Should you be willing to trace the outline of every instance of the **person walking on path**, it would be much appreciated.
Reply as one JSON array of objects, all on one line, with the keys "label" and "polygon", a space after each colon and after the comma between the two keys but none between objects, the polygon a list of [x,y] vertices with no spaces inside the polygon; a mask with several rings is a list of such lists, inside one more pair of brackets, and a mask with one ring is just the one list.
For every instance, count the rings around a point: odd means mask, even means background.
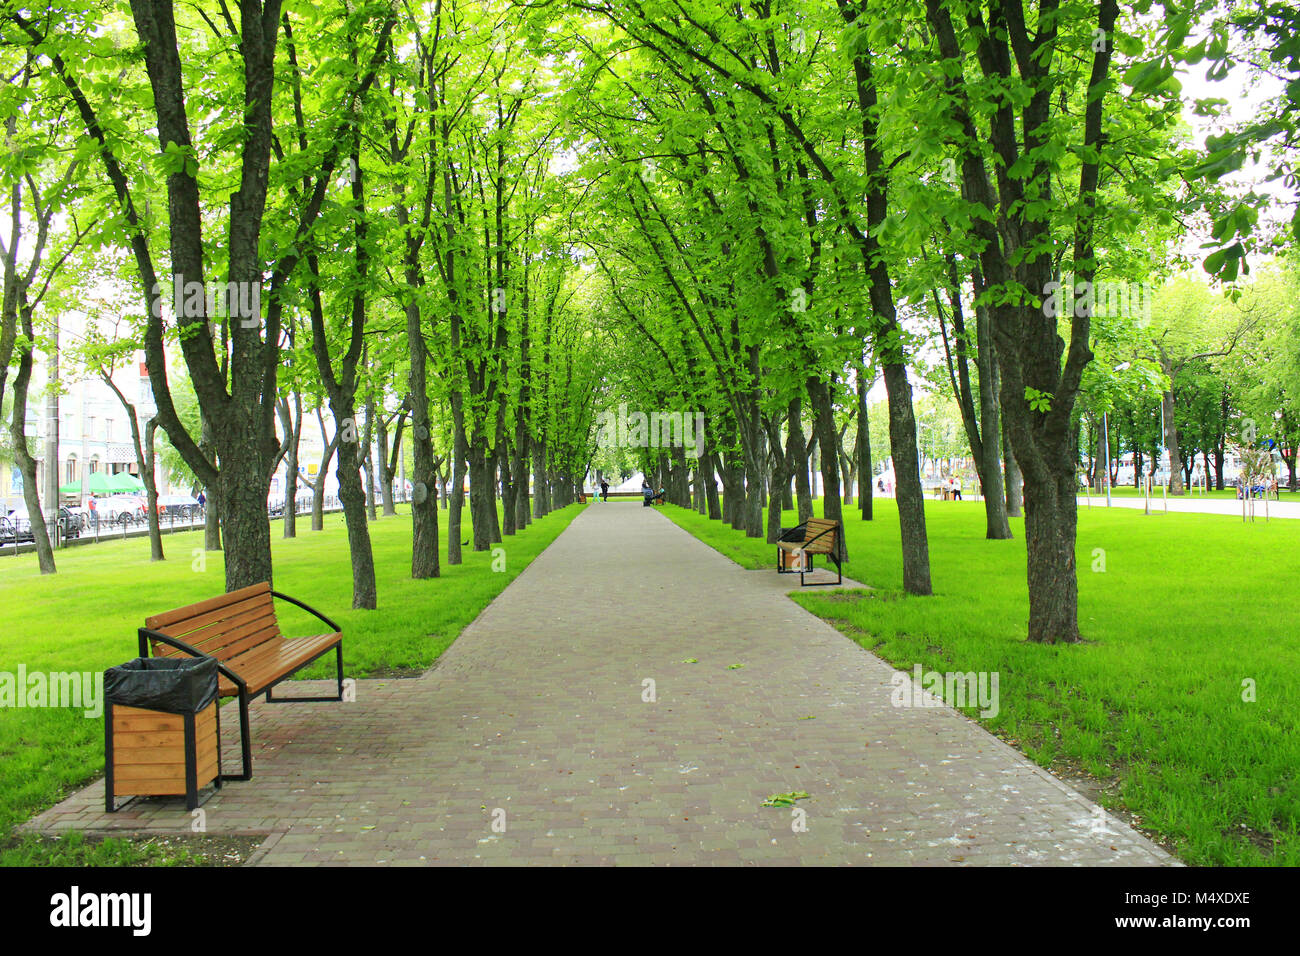
[{"label": "person walking on path", "polygon": [[962,482],[959,476],[954,476],[952,487],[953,499],[958,501],[962,500]]},{"label": "person walking on path", "polygon": [[600,482],[600,495],[602,500],[607,502],[608,498],[608,491],[609,487],[607,479],[602,478]]}]

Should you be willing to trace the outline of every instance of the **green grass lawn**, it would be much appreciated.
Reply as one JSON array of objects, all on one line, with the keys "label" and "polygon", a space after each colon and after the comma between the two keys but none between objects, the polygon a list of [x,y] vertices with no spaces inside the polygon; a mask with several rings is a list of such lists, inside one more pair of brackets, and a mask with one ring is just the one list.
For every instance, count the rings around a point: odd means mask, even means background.
[{"label": "green grass lawn", "polygon": [[[923,599],[902,595],[898,516],[893,500],[877,500],[875,521],[863,522],[850,510],[846,532],[851,556],[844,573],[876,590],[849,594],[804,591],[796,600],[899,669],[999,672],[1000,714],[982,723],[1047,768],[1095,779],[1107,809],[1126,810],[1141,826],[1165,840],[1185,862],[1201,865],[1300,865],[1300,639],[1294,623],[1300,560],[1300,522],[1243,523],[1231,517],[1178,514],[1143,515],[1130,510],[1080,509],[1077,549],[1081,628],[1086,644],[1042,647],[1026,642],[1027,594],[1023,520],[1012,519],[1014,541],[985,540],[983,506],[976,502],[929,502],[926,509],[934,595]],[[772,568],[774,547],[688,510],[667,506],[664,514],[746,568]],[[1253,682],[1256,701],[1243,700],[1245,681]],[[785,513],[783,526],[797,524],[794,512]]]},{"label": "green grass lawn", "polygon": [[[421,581],[410,579],[411,519],[406,511],[370,524],[379,606],[375,611],[351,611],[351,573],[342,515],[327,515],[325,531],[311,533],[309,520],[298,520],[299,537],[283,540],[280,521],[271,524],[276,589],[312,605],[339,623],[344,635],[344,675],[416,674],[437,659],[459,634],[578,514],[582,505],[559,510],[502,543],[503,553],[464,551],[463,565],[446,564],[446,511],[440,511],[441,578]],[[32,554],[0,559],[0,671],[14,673],[21,662],[29,672],[99,671],[137,656],[137,631],[147,616],[224,592],[223,554],[203,551],[201,531],[164,536],[165,562],[151,563],[147,537],[105,542],[57,552],[58,574],[42,577]],[[8,839],[13,828],[103,772],[103,723],[71,709],[0,709],[0,865],[49,862],[128,863],[150,858],[122,841],[111,841],[119,853],[86,842],[51,849],[41,841]],[[277,613],[286,636],[320,633],[320,622],[292,605],[277,600]],[[332,656],[298,675],[304,677],[333,675]],[[504,558],[504,571],[493,571],[493,560]],[[469,537],[468,507],[462,541]]]}]

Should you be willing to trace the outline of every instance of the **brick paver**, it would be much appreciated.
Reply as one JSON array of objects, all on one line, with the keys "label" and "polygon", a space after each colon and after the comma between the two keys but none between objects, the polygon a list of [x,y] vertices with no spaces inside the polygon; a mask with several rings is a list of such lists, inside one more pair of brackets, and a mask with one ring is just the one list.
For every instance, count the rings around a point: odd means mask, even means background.
[{"label": "brick paver", "polygon": [[[203,806],[207,832],[269,834],[253,862],[280,864],[1166,864],[1169,855],[949,707],[892,707],[890,667],[784,597],[793,579],[740,568],[654,511],[633,502],[592,505],[468,627],[433,669],[419,679],[358,681],[355,704],[253,705],[254,780],[228,785]],[[191,831],[192,817],[177,800],[137,800],[114,815],[103,813],[101,780],[29,822],[29,830]],[[760,805],[769,795],[805,790],[806,831],[795,832],[798,813]],[[227,706],[222,716],[227,758],[234,762],[234,711]]]}]

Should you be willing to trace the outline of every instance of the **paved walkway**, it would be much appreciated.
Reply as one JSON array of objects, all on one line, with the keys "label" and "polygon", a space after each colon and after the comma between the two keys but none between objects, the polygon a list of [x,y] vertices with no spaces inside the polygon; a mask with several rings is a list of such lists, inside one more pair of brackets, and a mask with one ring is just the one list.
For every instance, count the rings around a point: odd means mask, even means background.
[{"label": "paved walkway", "polygon": [[[590,506],[462,635],[432,670],[419,679],[359,681],[356,703],[253,706],[254,780],[228,784],[203,807],[207,832],[271,834],[253,860],[270,864],[873,864],[1159,864],[1172,862],[1164,852],[950,708],[890,706],[892,668],[783,596],[790,578],[741,569],[664,518],[634,502]],[[190,832],[192,820],[179,800],[137,801],[114,815],[103,814],[101,781],[33,820],[28,828]],[[766,797],[793,791],[808,792],[796,809],[761,807]],[[232,712],[224,710],[227,759],[234,761]]]},{"label": "paved walkway", "polygon": [[[1191,495],[1181,498],[1171,497],[1166,500],[1158,492],[1150,498],[1150,509],[1153,514],[1165,513],[1166,507],[1169,513],[1194,513],[1220,515],[1242,519],[1243,504],[1241,500],[1213,498]],[[1265,507],[1269,519],[1300,519],[1300,501],[1295,500],[1295,496],[1287,493],[1287,497],[1280,500],[1253,499],[1256,521],[1265,521]],[[1144,510],[1146,505],[1145,499],[1123,496],[1112,496],[1112,507]],[[1081,495],[1078,500],[1080,509],[1107,507],[1104,494],[1094,495],[1089,499]]]}]

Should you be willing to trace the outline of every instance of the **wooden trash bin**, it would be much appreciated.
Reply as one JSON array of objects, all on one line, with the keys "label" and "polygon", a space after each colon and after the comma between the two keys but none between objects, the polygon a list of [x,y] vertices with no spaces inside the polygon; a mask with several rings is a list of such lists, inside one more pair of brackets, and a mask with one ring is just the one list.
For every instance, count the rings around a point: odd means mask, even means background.
[{"label": "wooden trash bin", "polygon": [[797,554],[779,548],[778,552],[779,562],[778,570],[784,573],[796,573],[802,570],[806,571],[811,569],[807,555],[802,552]]},{"label": "wooden trash bin", "polygon": [[156,703],[173,711],[120,703],[122,698],[143,704],[142,692],[132,688],[118,695],[109,690],[106,673],[105,744],[105,803],[107,812],[116,812],[118,796],[185,796],[187,809],[193,810],[199,806],[199,790],[211,784],[215,790],[221,787],[220,731],[215,660],[208,658],[171,660],[161,665],[154,659],[137,660],[114,670],[119,678],[137,678],[147,671],[155,678],[154,686],[165,688]]},{"label": "wooden trash bin", "polygon": [[198,807],[198,790],[210,784],[221,787],[218,702],[214,701],[198,714],[177,714],[113,704],[108,705],[105,722],[106,786],[106,809],[114,813],[116,796],[185,796],[187,809]]}]

